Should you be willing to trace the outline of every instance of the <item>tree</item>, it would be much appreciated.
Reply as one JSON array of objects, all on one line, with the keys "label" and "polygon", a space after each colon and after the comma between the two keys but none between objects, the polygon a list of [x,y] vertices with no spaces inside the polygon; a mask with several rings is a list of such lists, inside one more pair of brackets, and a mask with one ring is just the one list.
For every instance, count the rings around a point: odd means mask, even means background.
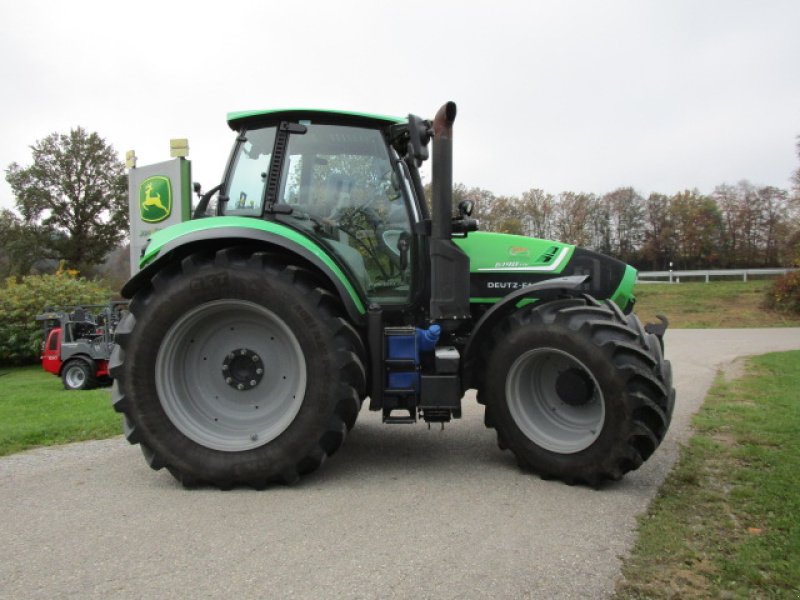
[{"label": "tree", "polygon": [[632,187],[625,187],[606,194],[600,199],[600,203],[605,206],[610,236],[610,247],[607,252],[626,262],[630,262],[635,258],[635,254],[641,246],[643,234],[644,200]]},{"label": "tree", "polygon": [[673,228],[671,217],[670,197],[659,193],[651,193],[645,202],[644,211],[644,243],[642,252],[644,261],[654,270],[666,270],[674,255],[674,243]]},{"label": "tree", "polygon": [[788,192],[772,186],[767,186],[758,189],[757,193],[761,209],[761,233],[764,249],[763,262],[764,266],[778,266],[780,262],[780,254],[789,231],[789,227],[785,216],[789,213]]},{"label": "tree", "polygon": [[761,205],[760,198],[755,187],[749,181],[741,181],[738,185],[740,192],[740,202],[741,228],[742,256],[745,266],[754,266],[758,264],[762,248],[761,239]]},{"label": "tree", "polygon": [[740,196],[740,186],[734,186],[723,183],[715,188],[713,195],[721,213],[723,226],[723,248],[724,254],[722,265],[726,267],[753,266],[751,265],[742,265],[740,257],[743,251],[742,232],[743,228],[742,223],[743,218],[742,203]]},{"label": "tree", "polygon": [[677,266],[690,269],[705,268],[718,264],[722,218],[718,207],[712,198],[701,194],[696,190],[689,190],[673,195],[670,202],[670,219],[673,225],[673,231]]},{"label": "tree", "polygon": [[44,257],[41,249],[46,236],[40,228],[22,223],[17,215],[7,209],[3,209],[0,213],[0,280],[10,276],[24,276],[30,272],[34,264]]},{"label": "tree", "polygon": [[488,231],[507,233],[520,235],[523,234],[523,221],[519,203],[517,198],[512,196],[500,196],[493,199],[488,212],[483,212],[481,218],[481,228]]},{"label": "tree", "polygon": [[[793,173],[791,178],[793,195],[791,199],[790,206],[789,227],[790,231],[787,236],[786,244],[784,253],[786,262],[791,265],[795,265],[800,264],[800,166]],[[800,159],[800,136],[798,136],[797,146],[796,147],[798,156]]]},{"label": "tree", "polygon": [[121,241],[128,229],[127,183],[123,165],[110,145],[96,133],[89,133],[79,127],[66,135],[54,133],[31,146],[33,165],[24,168],[13,162],[6,170],[6,178],[16,197],[17,207],[27,224],[41,227],[44,231],[42,250],[47,257],[66,260],[68,265],[83,272],[102,262],[105,256]]},{"label": "tree", "polygon": [[562,192],[557,198],[556,207],[554,213],[554,227],[555,239],[580,246],[589,246],[591,241],[596,205],[596,197],[591,194],[568,192]]},{"label": "tree", "polygon": [[716,187],[714,197],[722,215],[723,231],[722,247],[723,253],[722,265],[732,267],[777,266],[784,263],[791,263],[791,252],[787,246],[787,240],[791,234],[793,213],[788,192],[771,186],[757,188],[744,179],[735,186],[725,184]]},{"label": "tree", "polygon": [[[792,173],[791,179],[794,195],[796,200],[800,201],[800,166]],[[799,158],[800,156],[800,137],[799,135],[796,147]]]},{"label": "tree", "polygon": [[531,189],[522,193],[521,203],[521,207],[524,223],[525,235],[531,236],[542,239],[551,239],[554,237],[553,228],[553,216],[555,209],[555,201],[552,195],[546,193],[542,190],[538,189]]}]

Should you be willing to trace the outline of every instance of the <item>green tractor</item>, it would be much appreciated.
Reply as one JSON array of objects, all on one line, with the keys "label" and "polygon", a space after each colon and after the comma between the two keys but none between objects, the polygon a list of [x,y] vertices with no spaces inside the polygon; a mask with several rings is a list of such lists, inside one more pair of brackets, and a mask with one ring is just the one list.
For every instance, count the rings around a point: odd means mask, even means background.
[{"label": "green tractor", "polygon": [[[445,423],[460,416],[463,393],[473,388],[501,448],[510,450],[522,467],[548,478],[596,486],[636,469],[653,454],[667,432],[674,404],[671,369],[661,350],[666,321],[643,327],[632,311],[636,269],[615,259],[565,243],[479,231],[469,201],[452,208],[452,131],[457,106],[449,101],[429,120],[321,110],[280,110],[231,113],[227,120],[237,137],[222,183],[203,195],[191,219],[154,233],[143,251],[139,271],[121,290],[131,306],[117,328],[111,362],[114,408],[123,414],[127,440],[139,444],[151,468],[165,468],[185,486],[210,485],[225,489],[242,484],[260,489],[272,483],[292,483],[318,467],[341,446],[367,398],[386,424]],[[432,138],[432,202],[426,202],[419,172]]]}]

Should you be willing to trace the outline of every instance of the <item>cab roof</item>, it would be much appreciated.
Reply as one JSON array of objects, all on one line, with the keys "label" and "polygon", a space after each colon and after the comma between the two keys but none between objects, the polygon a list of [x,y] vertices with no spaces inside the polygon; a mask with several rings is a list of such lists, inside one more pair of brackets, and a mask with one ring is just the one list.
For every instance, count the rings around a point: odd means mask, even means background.
[{"label": "cab roof", "polygon": [[285,120],[301,120],[305,119],[313,121],[336,122],[378,127],[408,122],[406,118],[357,112],[320,109],[290,108],[292,109],[278,109],[239,111],[228,113],[227,118],[228,125],[234,130],[238,130],[242,127],[255,123],[267,123]]}]

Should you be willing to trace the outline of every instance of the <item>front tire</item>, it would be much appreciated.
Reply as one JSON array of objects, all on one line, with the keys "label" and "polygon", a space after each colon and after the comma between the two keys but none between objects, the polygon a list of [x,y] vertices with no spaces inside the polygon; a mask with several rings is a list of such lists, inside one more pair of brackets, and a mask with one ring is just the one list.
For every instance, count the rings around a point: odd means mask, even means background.
[{"label": "front tire", "polygon": [[93,366],[84,360],[80,359],[72,359],[65,364],[62,370],[62,382],[66,390],[87,390],[96,387],[97,383]]},{"label": "front tire", "polygon": [[281,257],[236,247],[212,253],[197,253],[167,267],[131,300],[130,310],[117,327],[111,362],[114,408],[123,413],[126,436],[131,443],[139,443],[148,463],[155,469],[165,467],[185,485],[210,484],[224,489],[241,483],[260,488],[272,482],[294,483],[302,474],[312,472],[337,450],[356,419],[365,386],[363,347],[355,329],[342,317],[340,301],[321,286],[311,272],[286,262]]},{"label": "front tire", "polygon": [[645,333],[635,315],[624,316],[612,302],[600,303],[587,296],[559,300],[525,307],[514,313],[493,332],[483,384],[479,392],[480,401],[486,404],[486,425],[497,430],[499,446],[512,451],[520,465],[543,476],[596,486],[608,479],[616,480],[648,459],[663,439],[671,419],[674,401],[669,361],[663,359],[658,337]]}]

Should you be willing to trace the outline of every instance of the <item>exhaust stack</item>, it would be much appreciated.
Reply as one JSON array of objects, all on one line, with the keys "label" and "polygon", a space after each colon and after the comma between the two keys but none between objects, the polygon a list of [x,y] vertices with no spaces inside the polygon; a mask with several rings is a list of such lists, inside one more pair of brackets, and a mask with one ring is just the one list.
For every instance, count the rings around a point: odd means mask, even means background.
[{"label": "exhaust stack", "polygon": [[430,244],[431,294],[430,305],[430,319],[435,320],[462,320],[470,317],[469,302],[469,258],[452,241],[452,174],[453,166],[452,129],[456,114],[456,106],[454,102],[447,102],[437,112],[432,124],[433,134],[432,194],[432,220]]},{"label": "exhaust stack", "polygon": [[437,112],[432,123],[433,133],[432,180],[432,238],[443,240],[450,240],[452,229],[451,219],[452,215],[452,173],[453,165],[452,132],[453,125],[456,115],[456,104],[451,101],[444,104]]}]

